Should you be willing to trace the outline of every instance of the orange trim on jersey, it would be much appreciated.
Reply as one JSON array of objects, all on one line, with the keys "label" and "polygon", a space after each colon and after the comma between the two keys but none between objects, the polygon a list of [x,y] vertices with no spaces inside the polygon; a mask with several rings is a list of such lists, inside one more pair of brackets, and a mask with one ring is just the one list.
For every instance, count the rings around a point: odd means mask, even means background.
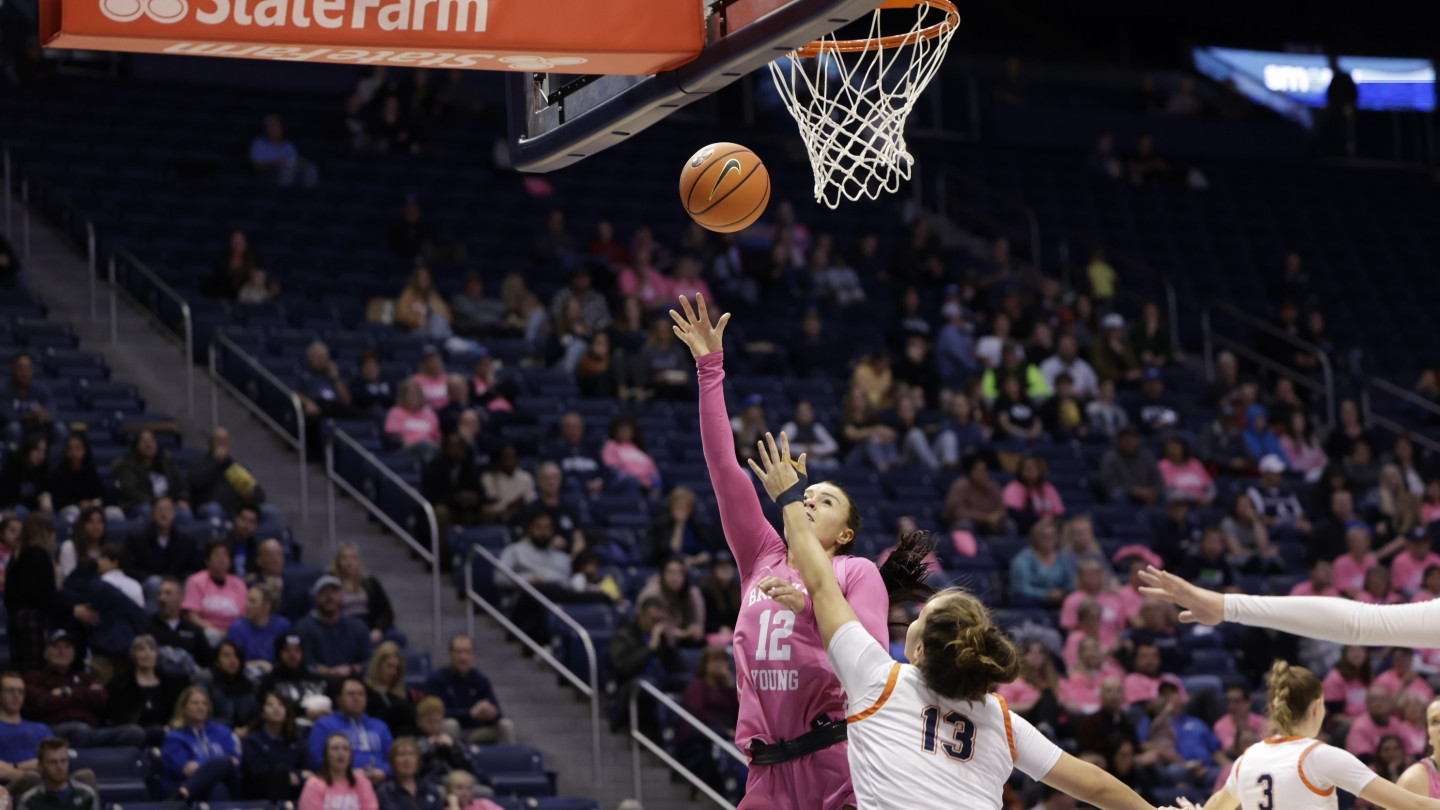
[{"label": "orange trim on jersey", "polygon": [[1316,787],[1306,776],[1304,772],[1304,763],[1307,756],[1316,748],[1323,744],[1321,741],[1316,741],[1305,749],[1300,756],[1297,764],[1297,768],[1301,781],[1311,792],[1324,797],[1328,797],[1334,794],[1336,788],[1333,786],[1327,790],[1322,790]]},{"label": "orange trim on jersey", "polygon": [[999,693],[992,693],[995,698],[999,702],[1005,727],[1008,746],[1012,758],[1012,762],[1016,760],[1017,755],[1012,724],[1007,702]]},{"label": "orange trim on jersey", "polygon": [[884,705],[891,695],[896,684],[902,665],[896,662],[890,671],[885,688],[875,703],[866,709],[856,714],[846,717],[846,723],[854,723],[863,720],[874,714]]},{"label": "orange trim on jersey", "polygon": [[1277,744],[1281,744],[1300,740],[1306,738],[1299,736],[1275,736],[1263,740],[1264,743],[1272,745]]}]

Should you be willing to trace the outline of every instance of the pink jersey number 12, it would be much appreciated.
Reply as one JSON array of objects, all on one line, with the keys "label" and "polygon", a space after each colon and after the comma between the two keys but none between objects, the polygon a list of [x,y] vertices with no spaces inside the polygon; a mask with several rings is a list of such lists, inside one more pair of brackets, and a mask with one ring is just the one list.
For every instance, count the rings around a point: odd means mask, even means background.
[{"label": "pink jersey number 12", "polygon": [[791,657],[791,645],[783,641],[793,634],[795,614],[788,609],[772,610],[767,609],[759,616],[760,632],[755,657],[755,661],[789,661]]}]

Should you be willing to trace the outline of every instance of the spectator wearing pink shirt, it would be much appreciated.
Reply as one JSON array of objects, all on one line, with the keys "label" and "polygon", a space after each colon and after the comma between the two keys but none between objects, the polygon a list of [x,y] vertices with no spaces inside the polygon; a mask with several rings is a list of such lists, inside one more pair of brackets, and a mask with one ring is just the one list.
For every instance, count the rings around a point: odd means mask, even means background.
[{"label": "spectator wearing pink shirt", "polygon": [[1428,601],[1440,597],[1440,565],[1432,565],[1425,570],[1422,582],[1422,588],[1415,593],[1411,601],[1416,602]]},{"label": "spectator wearing pink shirt", "polygon": [[1397,714],[1401,730],[1399,735],[1407,756],[1406,764],[1427,753],[1428,738],[1426,717],[1428,702],[1412,691],[1397,692]]},{"label": "spectator wearing pink shirt", "polygon": [[1405,603],[1404,595],[1392,589],[1389,570],[1382,566],[1378,565],[1367,570],[1364,579],[1364,586],[1354,597],[1356,601],[1371,604],[1387,605]]},{"label": "spectator wearing pink shirt", "polygon": [[1243,685],[1231,684],[1226,689],[1227,713],[1217,720],[1213,727],[1213,731],[1224,749],[1230,749],[1235,741],[1237,730],[1247,728],[1253,730],[1257,735],[1264,736],[1268,722],[1265,717],[1252,711],[1252,697]]},{"label": "spectator wearing pink shirt", "polygon": [[423,462],[428,462],[437,451],[442,438],[438,417],[426,403],[418,382],[412,378],[401,383],[398,389],[396,404],[387,413],[384,426],[386,436],[399,443],[402,449],[420,457]]},{"label": "spectator wearing pink shirt", "polygon": [[1329,463],[1328,457],[1309,424],[1309,419],[1303,409],[1296,409],[1291,413],[1285,431],[1281,433],[1279,441],[1282,450],[1289,461],[1290,469],[1306,474],[1307,480],[1314,480]]},{"label": "spectator wearing pink shirt", "polygon": [[645,451],[643,435],[634,417],[627,414],[620,414],[613,419],[608,430],[609,438],[602,447],[601,458],[603,463],[623,480],[627,479],[638,483],[641,488],[652,492],[660,490],[662,486],[658,466],[652,457]]},{"label": "spectator wearing pink shirt", "polygon": [[1389,690],[1379,685],[1372,685],[1367,692],[1364,704],[1364,709],[1351,726],[1345,742],[1345,749],[1358,757],[1369,758],[1375,755],[1380,740],[1387,735],[1401,736],[1403,722],[1394,716],[1395,698]]},{"label": "spectator wearing pink shirt", "polygon": [[639,250],[634,253],[633,266],[624,268],[619,275],[617,283],[622,297],[636,296],[647,311],[658,309],[675,301],[674,286],[672,281],[652,265],[652,257],[649,250]]},{"label": "spectator wearing pink shirt", "polygon": [[1077,647],[1077,660],[1068,666],[1068,675],[1060,681],[1058,697],[1062,707],[1074,714],[1087,714],[1097,711],[1101,706],[1101,685],[1106,678],[1113,677],[1123,680],[1125,673],[1115,662],[1107,657],[1100,643],[1095,638],[1085,637],[1079,640]]},{"label": "spectator wearing pink shirt", "polygon": [[1060,627],[1067,630],[1075,629],[1079,624],[1078,610],[1081,604],[1093,600],[1102,610],[1100,622],[1100,636],[1104,639],[1113,640],[1124,628],[1123,606],[1115,595],[1105,592],[1105,570],[1097,560],[1090,558],[1079,562],[1076,568],[1077,589],[1066,596],[1062,602],[1059,620]]},{"label": "spectator wearing pink shirt", "polygon": [[1322,681],[1323,695],[1327,711],[1339,724],[1349,723],[1364,714],[1366,705],[1366,693],[1373,680],[1368,648],[1358,645],[1348,645],[1343,649],[1341,658]]},{"label": "spectator wearing pink shirt", "polygon": [[1065,513],[1065,506],[1057,489],[1045,479],[1043,461],[1037,457],[1027,456],[1020,463],[1016,478],[1002,489],[1002,502],[1023,533],[1039,520],[1062,517]]},{"label": "spectator wearing pink shirt", "polygon": [[1183,498],[1203,506],[1210,506],[1213,502],[1217,491],[1213,480],[1201,461],[1190,454],[1184,441],[1177,436],[1166,439],[1164,446],[1164,456],[1157,464],[1165,486],[1167,499]]},{"label": "spectator wearing pink shirt", "polygon": [[207,545],[205,553],[205,569],[192,575],[186,580],[183,600],[181,606],[184,619],[191,621],[203,628],[211,645],[218,645],[231,625],[245,614],[248,590],[243,580],[230,573],[232,561],[228,543],[224,540],[213,540]]},{"label": "spectator wearing pink shirt", "polygon": [[1182,702],[1188,702],[1188,695],[1179,679],[1172,674],[1161,674],[1160,669],[1161,660],[1159,647],[1152,642],[1142,641],[1136,645],[1134,654],[1133,671],[1124,678],[1125,703],[1132,706],[1138,703],[1148,703],[1158,697],[1161,682],[1169,682],[1175,684],[1180,691]]},{"label": "spectator wearing pink shirt", "polygon": [[1423,523],[1428,525],[1440,519],[1440,478],[1432,478],[1426,484],[1421,508]]},{"label": "spectator wearing pink shirt", "polygon": [[1406,535],[1405,549],[1395,557],[1391,565],[1391,583],[1394,588],[1407,594],[1412,594],[1422,587],[1425,573],[1430,567],[1440,565],[1440,557],[1432,549],[1429,532],[1426,526],[1414,526]]},{"label": "spectator wearing pink shirt", "polygon": [[422,357],[419,370],[412,378],[419,385],[426,404],[438,412],[450,403],[449,389],[450,379],[446,372],[442,355],[437,346],[427,345],[422,350]]},{"label": "spectator wearing pink shirt", "polygon": [[1309,572],[1309,579],[1301,582],[1292,587],[1289,594],[1293,596],[1319,596],[1338,597],[1342,595],[1334,585],[1333,574],[1333,563],[1322,558],[1318,558],[1311,562]]},{"label": "spectator wearing pink shirt", "polygon": [[1057,708],[1055,690],[1059,687],[1060,679],[1049,651],[1041,641],[1032,639],[1023,643],[1018,677],[1010,683],[998,686],[997,691],[1007,702],[1011,710],[1034,723],[1054,720]]},{"label": "spectator wearing pink shirt", "polygon": [[681,256],[676,262],[673,270],[674,276],[671,288],[671,297],[684,296],[693,299],[698,295],[703,295],[707,302],[716,302],[706,281],[700,277],[700,264],[695,258],[688,256]]},{"label": "spectator wearing pink shirt", "polygon": [[1077,610],[1077,627],[1068,634],[1063,650],[1062,659],[1067,667],[1073,666],[1079,659],[1079,647],[1086,638],[1095,640],[1107,654],[1115,649],[1118,634],[1113,632],[1107,634],[1102,623],[1103,609],[1099,603],[1093,600],[1085,600]]},{"label": "spectator wearing pink shirt", "polygon": [[1375,677],[1371,686],[1383,687],[1396,695],[1406,692],[1416,694],[1425,704],[1434,699],[1435,693],[1424,678],[1414,669],[1415,650],[1405,647],[1395,647],[1392,652],[1391,669]]},{"label": "spectator wearing pink shirt", "polygon": [[1357,522],[1348,528],[1346,534],[1347,553],[1337,558],[1334,563],[1334,585],[1342,594],[1352,597],[1363,589],[1365,572],[1380,564],[1371,550],[1371,534],[1368,526]]},{"label": "spectator wearing pink shirt", "polygon": [[[1137,574],[1151,564],[1163,569],[1163,563],[1158,556],[1146,549],[1145,550],[1153,559],[1137,553],[1128,556],[1128,574],[1125,584],[1121,586],[1116,596],[1121,608],[1121,614],[1127,626],[1140,627],[1140,608],[1144,600],[1138,589],[1143,585]],[[1119,556],[1117,551],[1117,559],[1127,559]]]}]

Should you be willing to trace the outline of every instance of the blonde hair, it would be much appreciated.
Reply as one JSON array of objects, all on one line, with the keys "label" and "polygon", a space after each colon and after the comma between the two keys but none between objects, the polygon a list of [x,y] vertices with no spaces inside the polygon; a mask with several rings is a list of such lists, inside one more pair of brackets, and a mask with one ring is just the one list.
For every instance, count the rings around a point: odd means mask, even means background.
[{"label": "blonde hair", "polygon": [[417,720],[426,718],[437,714],[443,716],[445,712],[445,706],[443,702],[440,698],[431,696],[423,699],[417,704],[416,711]]},{"label": "blonde hair", "polygon": [[[408,695],[405,682],[406,678],[406,667],[405,660],[397,644],[392,641],[386,641],[377,646],[368,664],[365,681],[366,685],[378,692],[385,693],[404,699]],[[398,671],[396,681],[393,686],[387,687],[379,682],[380,668],[388,657],[394,657],[398,662]]]},{"label": "blonde hair", "polygon": [[444,789],[447,796],[452,793],[457,789],[458,783],[467,780],[474,786],[478,783],[475,777],[467,771],[460,769],[454,769],[444,778]]},{"label": "blonde hair", "polygon": [[339,544],[326,572],[342,580],[342,589],[344,589],[344,578],[340,572],[339,563],[341,555],[348,551],[353,551],[356,557],[358,578],[361,582],[361,592],[363,592],[363,582],[370,577],[363,561],[359,547],[356,543],[347,541]]},{"label": "blonde hair", "polygon": [[1269,710],[1271,723],[1279,733],[1288,734],[1294,732],[1314,703],[1323,696],[1322,681],[1310,670],[1303,667],[1293,667],[1286,661],[1276,659],[1269,673]]},{"label": "blonde hair", "polygon": [[935,595],[925,613],[921,638],[924,654],[918,666],[923,680],[930,689],[947,698],[970,701],[981,700],[996,684],[1013,682],[1020,672],[1020,658],[1014,645],[1004,631],[993,623],[986,607],[973,595],[959,588],[949,588]]},{"label": "blonde hair", "polygon": [[170,721],[166,726],[171,729],[176,730],[186,727],[186,722],[184,716],[185,707],[196,692],[203,696],[210,705],[210,710],[213,714],[213,702],[205,688],[199,685],[191,685],[183,690],[175,704]]}]

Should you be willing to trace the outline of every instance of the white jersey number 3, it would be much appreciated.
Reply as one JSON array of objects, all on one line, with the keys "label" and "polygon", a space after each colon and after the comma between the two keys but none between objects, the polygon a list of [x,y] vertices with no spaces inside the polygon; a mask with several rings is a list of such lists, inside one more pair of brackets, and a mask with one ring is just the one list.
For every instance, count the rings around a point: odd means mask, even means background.
[{"label": "white jersey number 3", "polygon": [[791,645],[784,641],[792,635],[796,616],[791,610],[764,610],[760,617],[760,632],[755,657],[756,661],[789,661],[791,657]]}]

